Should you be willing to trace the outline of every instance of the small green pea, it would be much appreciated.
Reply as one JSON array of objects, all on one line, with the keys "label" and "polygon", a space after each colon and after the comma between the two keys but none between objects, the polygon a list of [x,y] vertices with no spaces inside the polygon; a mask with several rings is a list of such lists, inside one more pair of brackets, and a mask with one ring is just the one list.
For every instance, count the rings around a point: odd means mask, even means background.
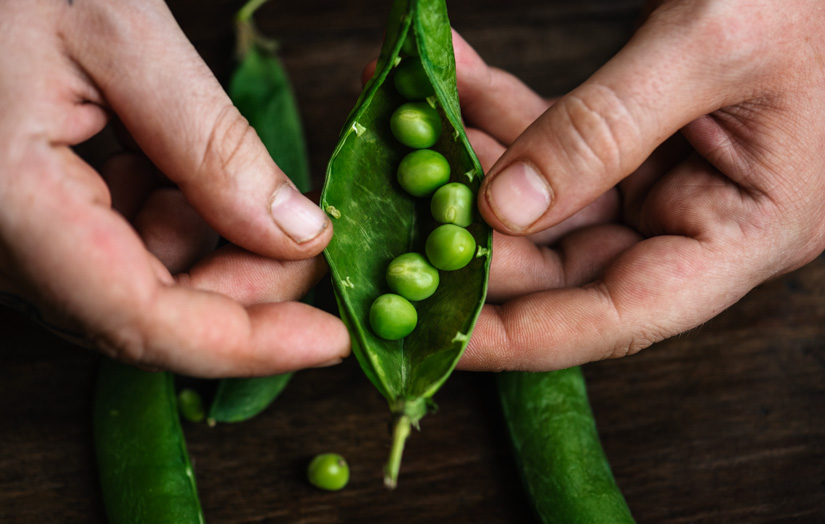
[{"label": "small green pea", "polygon": [[180,391],[177,397],[178,410],[183,418],[191,422],[201,422],[205,417],[205,409],[201,397],[198,392],[192,389],[185,388]]},{"label": "small green pea", "polygon": [[420,149],[407,154],[400,163],[397,172],[397,178],[400,185],[409,193],[414,196],[419,197],[430,195],[437,189],[449,181],[450,173],[450,166],[448,161],[441,153],[428,149]]},{"label": "small green pea", "polygon": [[308,467],[307,473],[309,482],[318,488],[330,491],[336,491],[345,487],[349,480],[349,468],[347,463],[341,455],[333,453],[327,453],[318,455],[312,459]]},{"label": "small green pea", "polygon": [[415,149],[422,149],[431,147],[436,143],[442,132],[442,122],[437,110],[432,107],[426,102],[407,102],[395,110],[390,119],[390,125],[392,133],[402,144]]},{"label": "small green pea", "polygon": [[433,195],[430,208],[433,218],[440,223],[454,224],[463,227],[469,226],[473,222],[474,196],[471,189],[466,185],[459,183],[449,183],[437,189]]},{"label": "small green pea", "polygon": [[451,224],[446,224],[438,227],[430,233],[425,244],[425,252],[431,264],[440,270],[449,271],[460,269],[467,265],[472,259],[475,254],[476,246],[475,240],[469,231],[461,227]]},{"label": "small green pea", "polygon": [[412,27],[408,32],[402,44],[401,53],[408,56],[418,56],[419,54],[415,37]]},{"label": "small green pea", "polygon": [[386,340],[398,340],[407,336],[415,329],[417,322],[417,312],[415,308],[408,300],[397,294],[388,293],[377,297],[370,307],[369,316],[371,327],[376,335]]},{"label": "small green pea", "polygon": [[409,57],[402,60],[395,69],[393,80],[396,88],[401,95],[410,100],[422,100],[434,94],[434,89],[423,67],[421,60],[416,57]]},{"label": "small green pea", "polygon": [[439,275],[437,269],[430,264],[424,256],[418,253],[406,253],[394,259],[388,266],[386,273],[387,284],[392,291],[411,301],[419,301],[428,298],[434,294],[439,284]]}]

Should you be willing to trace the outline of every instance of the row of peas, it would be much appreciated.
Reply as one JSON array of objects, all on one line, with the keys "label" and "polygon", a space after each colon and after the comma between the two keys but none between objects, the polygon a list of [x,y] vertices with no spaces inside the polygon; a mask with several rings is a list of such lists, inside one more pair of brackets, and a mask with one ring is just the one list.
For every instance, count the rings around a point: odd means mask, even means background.
[{"label": "row of peas", "polygon": [[413,252],[402,254],[389,263],[386,273],[386,280],[391,292],[377,297],[369,309],[370,325],[377,336],[387,340],[399,340],[410,334],[417,324],[417,312],[411,301],[424,300],[434,294],[439,284],[439,271],[453,271],[463,268],[472,260],[476,250],[476,240],[466,228],[473,221],[474,197],[470,188],[462,183],[450,182],[450,164],[442,154],[430,148],[439,140],[442,130],[441,116],[426,100],[435,94],[418,56],[408,56],[399,63],[394,74],[394,83],[399,93],[409,101],[397,108],[390,118],[390,127],[395,139],[414,150],[401,159],[397,172],[398,182],[405,191],[416,197],[431,197],[430,209],[434,219],[441,224],[429,234],[425,244],[425,255]]}]

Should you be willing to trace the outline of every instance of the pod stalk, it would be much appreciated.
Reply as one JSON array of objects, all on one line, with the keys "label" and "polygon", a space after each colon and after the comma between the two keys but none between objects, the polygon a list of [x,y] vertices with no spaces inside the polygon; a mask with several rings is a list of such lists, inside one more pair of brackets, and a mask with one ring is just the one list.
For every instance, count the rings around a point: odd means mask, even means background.
[{"label": "pod stalk", "polygon": [[384,484],[389,489],[394,489],[397,485],[398,476],[405,443],[411,431],[412,420],[407,415],[402,415],[396,418],[393,429],[392,444],[388,461],[385,467]]}]

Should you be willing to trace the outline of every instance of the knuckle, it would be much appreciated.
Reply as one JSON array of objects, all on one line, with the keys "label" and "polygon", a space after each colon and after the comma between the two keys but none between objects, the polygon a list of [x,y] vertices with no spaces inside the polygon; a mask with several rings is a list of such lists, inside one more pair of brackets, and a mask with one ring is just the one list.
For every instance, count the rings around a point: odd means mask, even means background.
[{"label": "knuckle", "polygon": [[231,104],[227,103],[218,113],[202,152],[199,173],[209,173],[210,183],[222,185],[231,185],[234,176],[255,161],[263,148],[258,147],[260,140],[256,132],[245,117]]},{"label": "knuckle", "polygon": [[148,353],[145,342],[136,330],[122,328],[109,332],[101,333],[88,337],[91,346],[113,359],[134,365],[148,364]]},{"label": "knuckle", "polygon": [[636,155],[625,155],[629,148],[640,142],[639,126],[628,107],[615,91],[608,87],[595,84],[587,84],[571,95],[560,100],[557,104],[569,128],[573,132],[568,135],[570,143],[564,145],[566,151],[572,151],[575,155],[572,159],[575,168],[584,173],[595,171],[600,174],[629,172],[634,166],[628,165],[627,159]]}]

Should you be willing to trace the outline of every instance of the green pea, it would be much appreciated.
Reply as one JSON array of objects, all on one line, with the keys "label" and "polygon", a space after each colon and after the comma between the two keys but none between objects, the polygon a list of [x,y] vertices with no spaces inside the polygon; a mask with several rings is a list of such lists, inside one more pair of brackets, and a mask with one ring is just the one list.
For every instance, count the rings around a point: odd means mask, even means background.
[{"label": "green pea", "polygon": [[404,97],[410,100],[421,100],[434,95],[434,89],[422,65],[421,60],[415,57],[409,57],[402,60],[396,68],[394,74],[394,84],[399,93]]},{"label": "green pea", "polygon": [[451,224],[446,224],[438,227],[428,236],[425,246],[425,252],[431,264],[440,270],[449,271],[461,269],[471,261],[476,252],[476,243],[471,233],[464,228]]},{"label": "green pea", "polygon": [[440,223],[453,224],[463,227],[469,226],[473,222],[474,196],[471,189],[466,185],[459,183],[449,183],[438,188],[433,195],[430,208],[433,218]]},{"label": "green pea", "polygon": [[183,418],[191,422],[201,422],[205,417],[205,410],[203,402],[199,393],[193,389],[185,388],[178,393],[177,400],[179,412]]},{"label": "green pea", "polygon": [[419,301],[428,298],[434,294],[439,284],[439,275],[437,269],[428,262],[425,257],[418,253],[407,253],[395,258],[388,266],[386,273],[387,284],[392,291],[411,301]]},{"label": "green pea", "polygon": [[407,154],[400,163],[397,172],[397,178],[400,185],[410,194],[417,197],[427,196],[449,181],[450,173],[450,164],[441,153],[428,149],[420,149]]},{"label": "green pea", "polygon": [[376,335],[386,340],[399,340],[407,336],[415,329],[417,322],[417,312],[415,308],[408,300],[397,294],[388,293],[377,297],[370,307],[369,316],[371,326]]},{"label": "green pea", "polygon": [[336,491],[345,487],[349,480],[349,468],[347,462],[341,455],[333,453],[327,453],[318,455],[312,459],[308,467],[307,473],[309,482],[318,488],[330,491]]},{"label": "green pea", "polygon": [[390,126],[393,134],[400,143],[415,149],[422,149],[432,147],[441,135],[442,125],[441,119],[437,111],[426,102],[407,102],[395,110],[390,119]]},{"label": "green pea", "polygon": [[401,54],[408,56],[419,56],[419,53],[414,33],[412,29],[410,29],[407,34],[407,35],[402,44]]}]

